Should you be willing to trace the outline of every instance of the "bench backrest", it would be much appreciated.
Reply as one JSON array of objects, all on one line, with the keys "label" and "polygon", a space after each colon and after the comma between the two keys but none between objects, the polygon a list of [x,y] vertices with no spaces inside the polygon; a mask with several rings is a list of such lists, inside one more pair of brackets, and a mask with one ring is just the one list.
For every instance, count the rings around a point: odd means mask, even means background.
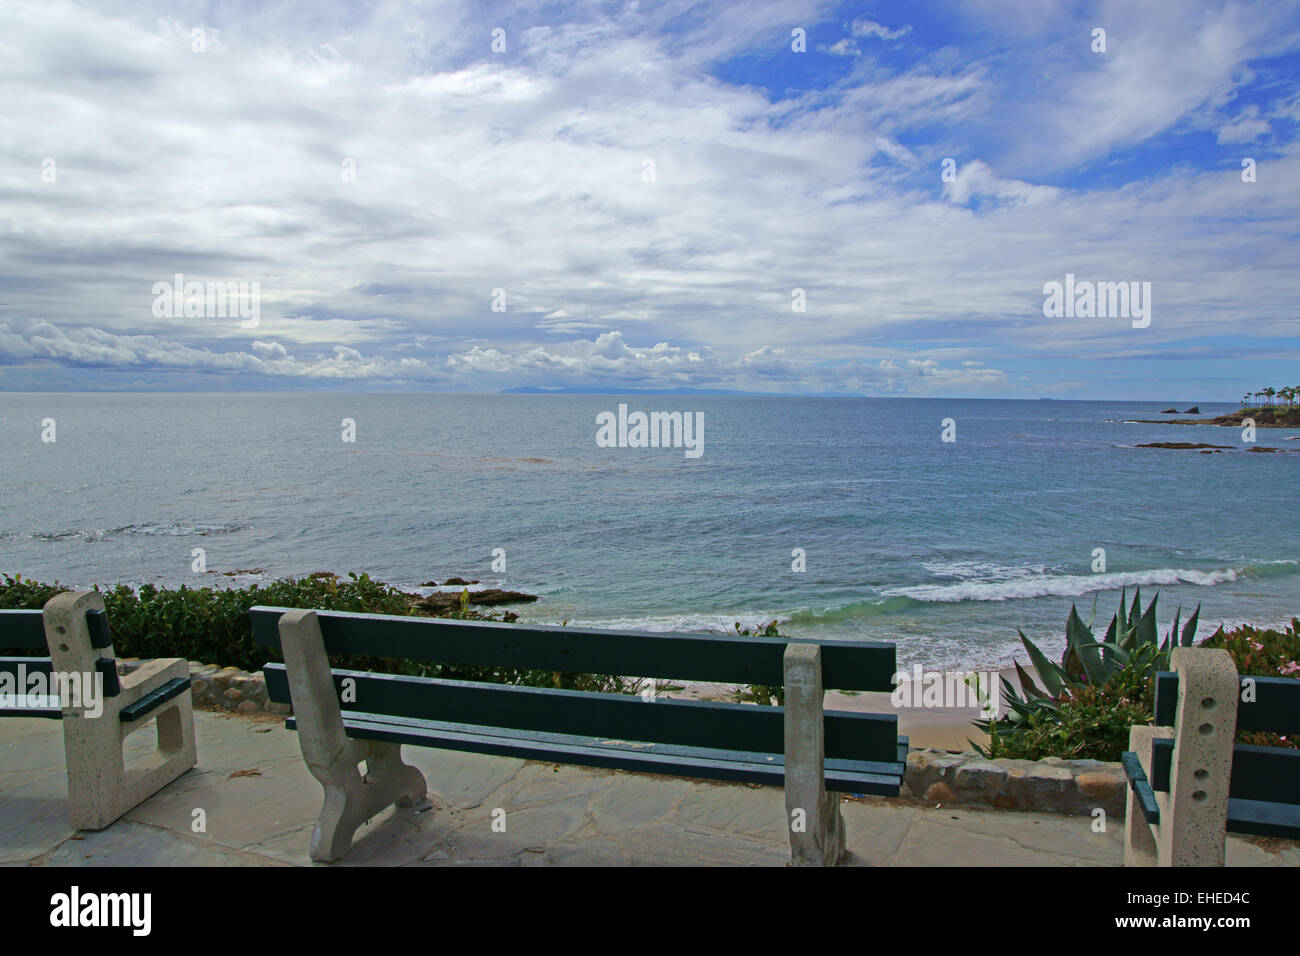
[{"label": "bench backrest", "polygon": [[[0,609],[0,649],[31,650],[37,649],[49,653],[43,621],[44,614],[43,610],[11,609]],[[97,650],[111,647],[112,641],[106,612],[94,609],[86,612],[86,619],[91,638],[91,646]]]},{"label": "bench backrest", "polygon": [[[329,611],[316,611],[326,649],[332,655],[404,659],[468,665],[504,666],[555,671],[779,686],[783,681],[783,656],[788,640],[764,637],[671,634],[484,622]],[[862,691],[892,691],[896,665],[895,645],[883,643],[799,640],[822,646],[823,686],[828,689]],[[287,608],[256,606],[249,611],[256,643],[265,647],[279,648],[278,621]]]},{"label": "bench backrest", "polygon": [[[1235,744],[1234,749],[1229,793],[1232,798],[1270,802],[1300,803],[1300,749]],[[1235,730],[1287,734],[1300,732],[1300,679],[1241,676]],[[1158,726],[1174,726],[1178,702],[1179,678],[1177,672],[1158,672],[1155,681],[1154,723]],[[1151,787],[1158,791],[1169,791],[1174,739],[1153,740]]]},{"label": "bench backrest", "polygon": [[[661,634],[318,611],[317,615],[327,654],[376,657],[641,677],[781,685],[786,640],[761,637]],[[780,707],[660,698],[648,703],[638,696],[333,670],[334,681],[345,711],[589,737],[598,737],[779,755],[784,749],[784,710]],[[829,711],[824,716],[826,757],[832,759],[891,762],[897,761],[897,716]],[[813,641],[823,648],[824,687],[853,690],[892,690],[896,651],[892,644]],[[279,648],[278,621],[287,608],[254,607],[251,611],[255,639],[263,646]],[[267,664],[265,671],[270,699],[290,703],[285,666]],[[344,681],[351,681],[348,697],[343,697]]]},{"label": "bench backrest", "polygon": [[[35,673],[50,675],[53,669],[44,627],[44,614],[42,610],[0,609],[0,649],[42,651],[41,656],[0,657],[0,682],[13,683],[20,698],[26,694],[24,679]],[[95,669],[103,676],[103,693],[105,697],[117,697],[122,690],[114,656],[97,655],[93,652],[112,648],[112,641],[106,612],[92,608],[85,613]],[[51,701],[47,706],[19,708],[0,706],[0,716],[28,716],[61,717],[62,710]]]}]

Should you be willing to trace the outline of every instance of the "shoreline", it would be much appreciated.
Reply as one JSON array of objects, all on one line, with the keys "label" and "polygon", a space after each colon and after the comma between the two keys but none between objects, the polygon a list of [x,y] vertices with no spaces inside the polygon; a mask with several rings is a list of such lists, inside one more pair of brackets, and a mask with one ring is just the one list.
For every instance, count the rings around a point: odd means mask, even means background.
[{"label": "shoreline", "polygon": [[[859,713],[897,713],[900,734],[908,737],[910,749],[929,748],[960,752],[971,750],[971,741],[985,747],[989,738],[971,722],[982,717],[979,707],[895,705],[892,692],[843,692],[827,690],[824,699],[825,709]],[[708,682],[668,682],[677,689],[659,692],[658,696],[672,699],[717,701],[731,699],[735,684]],[[1019,690],[1020,684],[1014,666],[998,670],[999,693],[1003,677]],[[926,674],[943,674],[945,678],[951,675],[971,673],[959,671],[935,671]],[[1037,677],[1031,666],[1025,665],[1026,672]]]}]

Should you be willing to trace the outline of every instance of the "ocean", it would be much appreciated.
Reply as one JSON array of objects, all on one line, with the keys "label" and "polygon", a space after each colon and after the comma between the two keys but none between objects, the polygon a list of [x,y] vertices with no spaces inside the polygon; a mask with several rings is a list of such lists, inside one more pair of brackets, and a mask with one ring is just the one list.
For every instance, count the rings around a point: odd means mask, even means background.
[{"label": "ocean", "polygon": [[[10,394],[0,394],[0,571],[73,586],[133,584],[229,586],[318,571],[361,571],[405,589],[456,575],[541,596],[537,603],[512,607],[527,621],[662,631],[724,631],[777,619],[792,636],[895,641],[903,664],[952,669],[1005,667],[1019,651],[1017,629],[1059,651],[1072,602],[1087,620],[1096,599],[1100,629],[1115,610],[1122,586],[1159,599],[1161,629],[1201,604],[1201,636],[1221,623],[1281,624],[1300,614],[1300,514],[1290,497],[1300,470],[1300,454],[1246,454],[1238,430],[1132,423],[1133,418],[1161,418],[1155,403],[648,395],[487,395],[291,393],[249,394]],[[697,458],[682,447],[619,447],[627,441],[597,441],[598,421],[617,417],[624,412],[678,412],[703,425]],[[1233,447],[1221,454],[1134,447],[1149,441],[1209,442]],[[1258,445],[1297,450],[1299,431],[1260,429]],[[1199,404],[1205,416],[1236,410],[1234,405]],[[354,422],[355,441],[345,441],[345,418]],[[200,547],[207,570],[193,570]]]}]

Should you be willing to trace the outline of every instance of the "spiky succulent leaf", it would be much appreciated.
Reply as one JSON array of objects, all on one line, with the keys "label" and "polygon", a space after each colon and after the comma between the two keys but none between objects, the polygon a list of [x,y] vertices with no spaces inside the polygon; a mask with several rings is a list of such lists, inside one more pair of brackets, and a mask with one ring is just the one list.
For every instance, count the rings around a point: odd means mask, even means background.
[{"label": "spiky succulent leaf", "polygon": [[1196,610],[1186,624],[1183,629],[1181,637],[1181,646],[1187,647],[1191,647],[1195,635],[1200,609],[1200,604],[1198,603]]},{"label": "spiky succulent leaf", "polygon": [[1060,667],[1048,659],[1022,632],[1018,631],[1023,645],[1029,655],[1032,664],[1049,696],[1054,697],[1059,696],[1062,688],[1070,683],[1069,675]]},{"label": "spiky succulent leaf", "polygon": [[1134,629],[1134,646],[1149,645],[1158,645],[1158,632],[1156,618],[1156,609],[1157,599],[1153,599],[1151,603],[1138,620]]},{"label": "spiky succulent leaf", "polygon": [[1022,693],[1028,698],[1036,697],[1040,698],[1044,698],[1048,696],[1044,691],[1039,688],[1028,673],[1021,666],[1018,662],[1013,662],[1020,682]]},{"label": "spiky succulent leaf", "polygon": [[1107,669],[1102,652],[1102,645],[1098,643],[1077,614],[1077,610],[1073,605],[1067,623],[1067,641],[1075,653],[1090,683],[1097,685],[1104,683],[1107,675]]},{"label": "spiky succulent leaf", "polygon": [[1176,610],[1173,626],[1160,645],[1160,649],[1161,653],[1168,653],[1174,643],[1178,639],[1181,614],[1181,604]]},{"label": "spiky succulent leaf", "polygon": [[1118,616],[1113,616],[1106,633],[1103,638],[1103,643],[1113,644],[1117,643]]}]

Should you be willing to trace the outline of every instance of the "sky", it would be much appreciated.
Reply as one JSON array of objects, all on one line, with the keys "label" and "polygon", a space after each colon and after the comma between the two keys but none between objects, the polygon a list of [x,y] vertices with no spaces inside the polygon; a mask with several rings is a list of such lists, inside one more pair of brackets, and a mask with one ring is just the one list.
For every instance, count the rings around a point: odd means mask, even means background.
[{"label": "sky", "polygon": [[[0,9],[0,391],[218,391],[306,389],[492,392],[510,388],[734,389],[748,392],[885,396],[1233,401],[1264,386],[1300,385],[1300,5],[1292,2],[812,2],[335,2],[97,3],[7,1]],[[1149,290],[1149,315],[1045,315],[1046,287],[1071,275],[1076,283],[1126,282]],[[171,297],[177,274],[191,292],[237,282],[244,313],[198,295]]]}]

